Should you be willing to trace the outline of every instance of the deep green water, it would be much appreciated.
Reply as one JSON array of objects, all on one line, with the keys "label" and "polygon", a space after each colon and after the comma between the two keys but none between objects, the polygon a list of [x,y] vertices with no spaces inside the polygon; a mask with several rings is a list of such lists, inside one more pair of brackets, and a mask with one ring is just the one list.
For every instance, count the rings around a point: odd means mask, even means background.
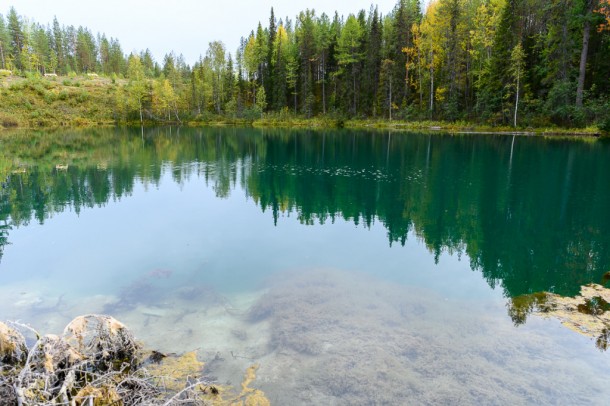
[{"label": "deep green water", "polygon": [[[609,396],[610,360],[587,338],[563,328],[554,320],[530,319],[525,326],[514,327],[505,307],[511,297],[543,290],[574,297],[584,283],[599,283],[610,267],[610,142],[522,137],[338,131],[298,131],[239,129],[154,129],[145,131],[97,130],[92,132],[0,133],[0,274],[2,318],[29,320],[45,332],[54,332],[82,311],[108,312],[134,326],[138,335],[165,349],[181,351],[204,346],[209,351],[251,351],[261,366],[261,386],[278,402],[313,403],[394,403],[401,398],[423,403],[603,403]],[[380,377],[378,364],[353,377],[347,360],[336,355],[369,346],[382,350],[386,374]],[[278,354],[289,354],[302,365],[300,380],[329,389],[312,399],[307,386],[276,378],[285,364]],[[335,374],[354,384],[327,384],[330,378],[313,372],[317,361],[326,365],[334,359]],[[358,327],[369,323],[367,330],[405,338],[387,347],[388,337],[360,335]],[[328,345],[348,337],[359,339],[336,354]],[[374,396],[365,388],[370,382],[386,394]],[[233,339],[209,335],[209,329],[223,330]],[[438,372],[426,370],[436,363],[445,372],[437,383]],[[502,373],[502,384],[484,380]],[[236,311],[219,314],[219,307]],[[499,386],[488,394],[488,385]]]}]

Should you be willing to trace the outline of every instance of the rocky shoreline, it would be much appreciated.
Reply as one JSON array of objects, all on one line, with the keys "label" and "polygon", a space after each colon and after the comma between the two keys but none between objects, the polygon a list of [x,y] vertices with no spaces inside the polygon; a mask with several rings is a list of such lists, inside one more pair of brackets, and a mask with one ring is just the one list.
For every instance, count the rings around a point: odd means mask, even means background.
[{"label": "rocky shoreline", "polygon": [[[168,406],[181,404],[204,405],[244,404],[266,406],[269,402],[262,391],[250,387],[256,376],[257,365],[252,365],[246,370],[240,392],[229,386],[219,385],[203,374],[204,363],[198,360],[196,351],[178,355],[145,350],[125,325],[112,317],[105,315],[91,314],[77,317],[68,324],[61,335],[41,335],[29,327],[18,323],[7,324],[0,322],[0,397],[3,405],[131,405],[159,405]],[[28,346],[28,341],[34,342]]]}]

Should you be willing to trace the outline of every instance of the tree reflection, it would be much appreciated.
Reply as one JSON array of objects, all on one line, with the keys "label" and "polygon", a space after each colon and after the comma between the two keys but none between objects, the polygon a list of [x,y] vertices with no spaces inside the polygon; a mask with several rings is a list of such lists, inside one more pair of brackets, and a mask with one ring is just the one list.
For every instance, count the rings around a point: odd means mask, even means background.
[{"label": "tree reflection", "polygon": [[[0,137],[0,178],[4,180],[0,194],[0,221],[6,225],[0,231],[0,247],[7,243],[10,226],[22,227],[33,220],[41,223],[54,214],[68,208],[76,212],[130,196],[136,184],[157,185],[167,170],[179,185],[194,176],[205,179],[219,198],[226,198],[238,187],[264,211],[270,210],[276,223],[283,213],[294,212],[305,226],[343,219],[368,227],[377,221],[386,228],[389,244],[404,244],[412,235],[423,242],[438,262],[442,252],[468,255],[472,269],[480,271],[491,287],[502,287],[507,298],[545,291],[573,297],[581,286],[597,280],[610,264],[610,230],[609,145],[598,142],[552,140],[497,136],[484,137],[335,131],[324,132],[241,129],[147,129],[143,138],[139,131],[99,130],[93,132],[9,133]],[[520,318],[520,309],[512,317]]]},{"label": "tree reflection", "polygon": [[595,345],[602,351],[607,350],[610,336],[610,290],[601,285],[591,284],[580,287],[580,294],[573,297],[559,295],[546,292],[540,292],[509,298],[507,306],[509,315],[515,324],[517,326],[525,323],[529,315],[536,315],[548,318],[552,317],[561,321],[564,326],[581,334],[595,339]]}]

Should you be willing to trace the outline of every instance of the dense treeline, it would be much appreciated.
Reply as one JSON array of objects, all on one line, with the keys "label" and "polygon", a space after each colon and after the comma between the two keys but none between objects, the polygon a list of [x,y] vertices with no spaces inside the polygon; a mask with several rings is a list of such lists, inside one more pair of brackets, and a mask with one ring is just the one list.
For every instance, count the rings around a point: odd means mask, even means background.
[{"label": "dense treeline", "polygon": [[94,73],[127,78],[115,96],[117,116],[124,120],[147,120],[180,122],[186,118],[204,119],[212,115],[253,118],[265,113],[281,117],[296,114],[308,117],[324,114],[336,116],[411,120],[432,119],[479,121],[500,125],[548,125],[578,126],[595,123],[610,127],[610,57],[610,0],[434,0],[423,14],[419,0],[400,0],[394,9],[385,16],[376,8],[346,16],[317,15],[312,9],[302,12],[294,19],[276,18],[272,10],[267,27],[262,24],[242,39],[234,59],[221,42],[211,42],[204,56],[191,66],[172,52],[156,63],[149,50],[125,56],[118,40],[99,34],[95,36],[85,27],[61,26],[56,19],[50,27],[31,23],[11,9],[6,18],[0,18],[0,68],[23,73],[36,72],[44,74]]}]

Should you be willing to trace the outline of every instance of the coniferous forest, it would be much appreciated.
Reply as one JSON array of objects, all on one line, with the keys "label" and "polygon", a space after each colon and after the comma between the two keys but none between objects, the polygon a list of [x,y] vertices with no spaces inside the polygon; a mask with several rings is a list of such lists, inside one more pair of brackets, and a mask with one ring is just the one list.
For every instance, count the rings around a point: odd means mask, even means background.
[{"label": "coniferous forest", "polygon": [[233,54],[219,41],[210,42],[200,59],[190,66],[181,55],[171,52],[157,62],[149,50],[126,55],[118,39],[91,32],[88,28],[61,25],[56,19],[48,25],[30,21],[12,8],[0,20],[0,76],[50,77],[88,74],[112,79],[111,104],[115,121],[178,122],[223,117],[254,119],[262,117],[328,117],[357,119],[462,121],[500,126],[537,127],[551,125],[570,127],[597,125],[603,130],[610,127],[610,0],[433,0],[424,11],[418,0],[399,0],[394,9],[385,14],[375,6],[346,16],[318,14],[313,10],[305,10],[295,17],[277,17],[271,9],[270,17],[241,38],[239,47]]}]

